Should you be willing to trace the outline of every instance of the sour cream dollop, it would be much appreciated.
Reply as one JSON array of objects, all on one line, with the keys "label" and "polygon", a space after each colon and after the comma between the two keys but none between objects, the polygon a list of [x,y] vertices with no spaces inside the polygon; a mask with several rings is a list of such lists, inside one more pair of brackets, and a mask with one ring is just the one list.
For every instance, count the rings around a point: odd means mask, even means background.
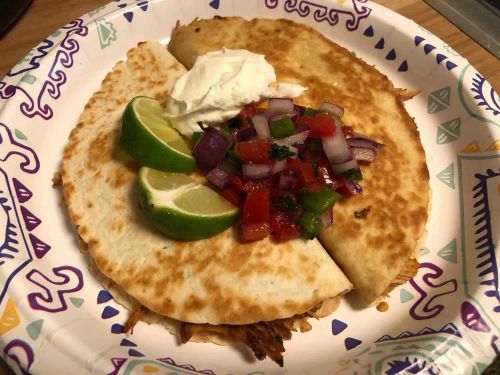
[{"label": "sour cream dollop", "polygon": [[165,106],[165,116],[170,119],[176,129],[182,134],[189,137],[196,131],[201,131],[196,122],[201,121],[207,124],[215,124],[224,122],[238,115],[243,106],[253,101],[258,102],[274,97],[282,97],[293,98],[298,96],[307,89],[297,84],[287,83],[276,83],[276,75],[273,67],[265,59],[264,55],[256,54],[247,50],[232,50],[224,48],[222,50],[211,52],[198,57],[193,67],[176,81]]}]

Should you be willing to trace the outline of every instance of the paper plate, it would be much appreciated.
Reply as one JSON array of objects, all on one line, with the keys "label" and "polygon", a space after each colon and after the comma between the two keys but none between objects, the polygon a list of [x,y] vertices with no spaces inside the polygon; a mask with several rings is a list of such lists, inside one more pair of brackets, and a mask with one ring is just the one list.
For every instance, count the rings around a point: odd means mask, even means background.
[{"label": "paper plate", "polygon": [[[411,373],[478,374],[490,363],[500,348],[500,305],[497,243],[500,236],[500,128],[500,98],[480,74],[445,43],[415,23],[369,1],[273,0],[172,0],[144,1],[116,1],[86,14],[53,33],[10,70],[0,84],[0,346],[4,359],[19,373],[48,374],[144,374],[336,374],[384,374]],[[284,370],[270,360],[256,361],[247,352],[230,347],[192,343],[179,345],[175,338],[159,326],[139,323],[131,336],[120,333],[128,315],[92,277],[81,254],[59,190],[52,188],[52,176],[59,168],[66,140],[85,104],[112,66],[141,40],[167,40],[177,19],[186,24],[196,17],[209,18],[216,15],[277,18],[284,17],[313,26],[389,76],[396,86],[419,89],[421,94],[406,104],[409,112],[416,119],[426,152],[431,178],[433,210],[428,225],[428,239],[420,257],[421,266],[416,278],[392,292],[387,313],[373,308],[355,311],[346,300],[334,315],[314,322],[312,332],[295,335],[286,345]]]}]

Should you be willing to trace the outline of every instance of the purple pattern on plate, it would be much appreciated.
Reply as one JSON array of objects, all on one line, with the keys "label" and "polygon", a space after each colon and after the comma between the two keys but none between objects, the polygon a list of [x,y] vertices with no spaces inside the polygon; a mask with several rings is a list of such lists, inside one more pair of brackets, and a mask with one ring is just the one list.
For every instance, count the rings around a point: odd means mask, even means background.
[{"label": "purple pattern on plate", "polygon": [[461,310],[461,316],[463,324],[468,328],[475,331],[486,332],[490,332],[491,330],[487,323],[485,322],[480,313],[477,309],[472,303],[466,301],[462,303]]},{"label": "purple pattern on plate", "polygon": [[497,304],[494,309],[495,312],[500,312],[499,276],[495,251],[495,244],[493,240],[493,232],[491,219],[490,204],[488,197],[488,179],[500,177],[500,170],[496,172],[488,168],[485,174],[476,173],[474,177],[480,181],[472,188],[474,203],[474,207],[477,211],[473,215],[475,222],[474,221],[475,230],[474,234],[476,235],[475,246],[477,262],[476,269],[479,271],[478,276],[481,285],[491,286],[491,289],[486,291],[485,295],[490,298],[496,298]]},{"label": "purple pattern on plate", "polygon": [[118,375],[119,371],[123,365],[127,360],[127,358],[111,358],[111,362],[113,366],[113,371],[107,374],[108,375]]},{"label": "purple pattern on plate", "polygon": [[350,350],[355,348],[361,344],[363,342],[360,340],[355,338],[349,337],[347,337],[344,341],[344,343],[346,350]]},{"label": "purple pattern on plate", "polygon": [[[142,0],[133,5],[135,5],[141,9],[142,11],[146,12],[148,8],[148,0]],[[124,12],[123,15],[128,22],[131,23],[133,19],[134,15],[133,10],[129,10],[131,11]],[[127,7],[127,4],[117,4],[118,8],[123,8]]]},{"label": "purple pattern on plate", "polygon": [[97,303],[100,304],[110,301],[113,297],[112,296],[109,292],[105,290],[101,290],[98,295],[97,299]]},{"label": "purple pattern on plate", "polygon": [[494,335],[493,335],[490,341],[490,344],[496,354],[496,355],[500,355],[500,350],[497,345],[496,342],[498,340],[498,336]]},{"label": "purple pattern on plate", "polygon": [[[32,253],[22,229],[22,224],[20,221],[20,216],[19,209],[16,203],[12,186],[9,177],[0,166],[0,219],[3,229],[0,233],[0,271],[5,277],[3,285],[0,285],[0,304],[7,293],[8,286],[16,276],[33,258]],[[13,172],[13,167],[8,169]]]},{"label": "purple pattern on plate", "polygon": [[111,333],[116,334],[120,334],[124,332],[124,326],[120,324],[116,323],[112,325],[111,329]]},{"label": "purple pattern on plate", "polygon": [[20,105],[20,110],[26,117],[31,118],[38,116],[46,120],[53,118],[53,110],[47,102],[47,96],[56,101],[61,95],[61,88],[67,81],[67,76],[65,71],[72,67],[74,63],[74,55],[81,49],[77,39],[73,38],[74,34],[81,37],[88,35],[88,28],[84,26],[82,19],[77,19],[60,29],[66,31],[66,35],[58,46],[47,76],[35,98],[23,88],[16,85],[10,85],[3,81],[0,82],[0,99],[7,99],[11,98],[18,93],[22,93],[25,99]]},{"label": "purple pattern on plate", "polygon": [[51,248],[51,246],[41,240],[36,236],[31,233],[29,235],[30,241],[34,250],[35,256],[39,259],[43,258]]},{"label": "purple pattern on plate", "polygon": [[134,357],[144,357],[144,354],[140,352],[135,349],[132,348],[128,350],[128,352],[129,356]]},{"label": "purple pattern on plate", "polygon": [[28,294],[28,301],[32,309],[54,313],[67,310],[67,304],[65,299],[65,295],[81,290],[83,286],[83,279],[82,272],[77,268],[70,266],[60,266],[52,269],[53,274],[57,277],[53,280],[37,270],[32,270],[25,276],[29,281],[44,290],[40,293],[36,292]]},{"label": "purple pattern on plate", "polygon": [[108,319],[113,317],[119,314],[119,310],[111,306],[106,306],[102,312],[101,317],[103,319]]},{"label": "purple pattern on plate", "polygon": [[[478,100],[478,106],[484,106],[485,109],[492,112],[494,116],[500,115],[500,105],[497,100],[498,96],[492,87],[489,91],[486,89],[487,93],[483,93],[484,87],[486,81],[484,77],[477,72],[472,80],[472,86],[471,91],[475,94],[474,99]],[[489,97],[487,99],[485,95]]]},{"label": "purple pattern on plate", "polygon": [[[448,294],[453,293],[457,290],[457,282],[455,278],[440,282],[435,282],[443,277],[443,270],[438,266],[428,262],[420,264],[418,275],[410,281],[410,285],[420,294],[420,296],[410,309],[409,313],[414,319],[419,320],[429,319],[437,317],[446,306],[434,302],[440,297]],[[420,277],[419,274],[424,270],[424,274]]]},{"label": "purple pattern on plate", "polygon": [[33,193],[22,183],[16,178],[13,178],[13,184],[16,194],[17,198],[20,203],[24,203],[30,200],[33,195]]},{"label": "purple pattern on plate", "polygon": [[[0,264],[1,272],[6,278],[0,288],[0,304],[6,295],[8,287],[17,274],[28,264],[32,261],[33,257],[22,229],[21,217],[15,199],[14,193],[21,203],[27,202],[33,195],[29,189],[15,177],[11,180],[3,168],[5,163],[8,171],[13,172],[18,169],[24,173],[33,174],[39,170],[40,166],[39,160],[34,150],[15,140],[11,131],[5,124],[0,123],[0,220],[3,224],[3,230],[0,234]],[[35,226],[36,220],[31,218],[28,225]]]},{"label": "purple pattern on plate", "polygon": [[[399,64],[397,68],[398,72],[407,72],[409,68],[407,60],[402,60]],[[375,33],[375,28],[371,25],[364,30],[363,35],[370,38],[374,37]],[[385,59],[391,61],[396,60],[397,56],[396,50],[393,48],[386,54]],[[382,50],[385,48],[385,41],[383,37],[378,40],[374,46],[374,48]]]},{"label": "purple pattern on plate", "polygon": [[30,375],[29,370],[34,361],[34,352],[29,344],[19,339],[14,339],[7,344],[3,349],[3,353],[11,359],[17,364],[18,368],[23,375]]},{"label": "purple pattern on plate", "polygon": [[180,365],[175,362],[172,358],[167,357],[165,358],[159,358],[158,361],[168,364],[173,366],[191,371],[197,373],[207,375],[215,375],[215,373],[211,370],[199,370],[201,371],[196,370],[194,366],[188,364]]},{"label": "purple pattern on plate", "polygon": [[24,222],[26,227],[30,232],[34,230],[41,222],[41,220],[33,214],[33,213],[23,206],[21,206],[21,211]]},{"label": "purple pattern on plate", "polygon": [[[286,12],[291,13],[295,12],[302,17],[307,17],[313,8],[313,16],[316,22],[322,22],[326,20],[332,27],[339,23],[341,17],[346,18],[345,25],[349,31],[354,31],[358,29],[361,20],[368,17],[371,12],[371,8],[363,5],[369,0],[352,0],[352,7],[344,7],[340,6],[337,8],[316,3],[312,1],[304,0],[284,0],[284,8]],[[266,0],[265,3],[268,8],[273,9],[277,7],[279,0]]]},{"label": "purple pattern on plate", "polygon": [[[446,60],[445,67],[450,71],[458,66],[454,63],[452,61],[447,58],[449,57],[443,54],[439,53],[436,56],[436,63],[439,65],[444,61]],[[425,55],[429,55],[432,51],[436,49],[437,48],[433,45],[429,43],[425,43],[423,49]],[[414,37],[414,44],[418,47],[422,42],[426,40],[424,37],[418,35]]]},{"label": "purple pattern on plate", "polygon": [[120,345],[121,346],[130,346],[135,347],[138,345],[133,342],[125,338],[121,340]]},{"label": "purple pattern on plate", "polygon": [[348,325],[344,322],[337,319],[334,319],[332,322],[332,331],[333,335],[337,335],[344,331],[347,327]]},{"label": "purple pattern on plate", "polygon": [[441,328],[437,330],[429,327],[425,327],[417,332],[418,333],[413,333],[409,331],[405,331],[401,333],[397,336],[393,337],[389,335],[385,335],[381,337],[375,341],[376,343],[381,342],[392,341],[409,338],[413,338],[421,336],[437,334],[444,333],[456,336],[461,338],[463,336],[457,326],[452,323],[448,323]]},{"label": "purple pattern on plate", "polygon": [[411,361],[409,357],[406,357],[402,360],[394,360],[389,363],[390,368],[385,372],[386,375],[411,374],[417,374],[436,375],[440,374],[439,369],[435,368],[433,364],[424,360],[414,357]]},{"label": "purple pattern on plate", "polygon": [[220,4],[220,0],[213,0],[209,2],[209,6],[210,6],[214,9],[219,9]]},{"label": "purple pattern on plate", "polygon": [[32,50],[33,55],[28,62],[29,66],[18,70],[16,69],[21,67],[21,64],[18,64],[11,69],[7,74],[8,77],[13,77],[27,72],[33,70],[37,69],[40,65],[39,61],[49,53],[50,49],[54,46],[54,42],[49,39],[44,39],[36,48]]},{"label": "purple pattern on plate", "polygon": [[33,149],[20,143],[15,140],[11,131],[4,123],[0,123],[0,162],[5,162],[14,156],[21,159],[19,166],[21,170],[27,173],[32,174],[36,173],[39,169],[40,165],[39,160]]}]

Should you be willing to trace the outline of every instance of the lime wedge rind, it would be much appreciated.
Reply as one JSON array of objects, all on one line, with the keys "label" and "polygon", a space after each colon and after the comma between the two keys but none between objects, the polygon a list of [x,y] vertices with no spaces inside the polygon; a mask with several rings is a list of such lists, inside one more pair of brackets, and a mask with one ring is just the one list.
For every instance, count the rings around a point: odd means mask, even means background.
[{"label": "lime wedge rind", "polygon": [[[190,155],[189,147],[178,133],[170,124],[168,120],[162,116],[162,109],[160,104],[154,99],[147,97],[135,97],[127,106],[123,114],[121,132],[118,141],[118,145],[142,165],[164,171],[171,172],[192,173],[196,167],[195,159]],[[169,133],[166,141],[157,136],[161,131]],[[157,124],[164,124],[164,129],[161,129],[162,126]],[[160,129],[160,131],[155,131],[155,129]]]},{"label": "lime wedge rind", "polygon": [[[155,174],[162,173],[143,166],[139,172],[139,188],[142,208],[150,220],[161,232],[176,240],[197,240],[211,237],[230,227],[235,222],[239,209],[226,201],[211,189],[194,181],[166,190],[156,189],[152,186],[149,180],[149,174]],[[222,203],[219,211],[212,214],[203,214],[186,210],[175,203],[180,199],[187,198],[197,190],[208,195],[215,194],[217,198],[220,198]],[[202,208],[210,199],[201,199],[191,206]],[[177,173],[163,173],[166,178],[176,178]],[[199,194],[193,198],[200,198]],[[213,201],[207,204],[214,204]]]}]

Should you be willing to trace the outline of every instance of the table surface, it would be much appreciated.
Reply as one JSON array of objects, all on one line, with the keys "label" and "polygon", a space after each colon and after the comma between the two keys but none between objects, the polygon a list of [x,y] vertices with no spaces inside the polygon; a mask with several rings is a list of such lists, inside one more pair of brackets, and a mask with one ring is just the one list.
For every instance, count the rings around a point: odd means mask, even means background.
[{"label": "table surface", "polygon": [[[65,24],[85,13],[109,2],[109,0],[67,0],[58,2],[56,7],[53,0],[34,0],[30,7],[19,21],[0,41],[0,77],[3,77],[12,66],[48,35]],[[376,2],[385,6],[416,22],[439,37],[464,57],[490,82],[498,93],[500,86],[500,61],[439,14],[422,0],[377,0]],[[11,374],[0,358],[0,375]]]}]

